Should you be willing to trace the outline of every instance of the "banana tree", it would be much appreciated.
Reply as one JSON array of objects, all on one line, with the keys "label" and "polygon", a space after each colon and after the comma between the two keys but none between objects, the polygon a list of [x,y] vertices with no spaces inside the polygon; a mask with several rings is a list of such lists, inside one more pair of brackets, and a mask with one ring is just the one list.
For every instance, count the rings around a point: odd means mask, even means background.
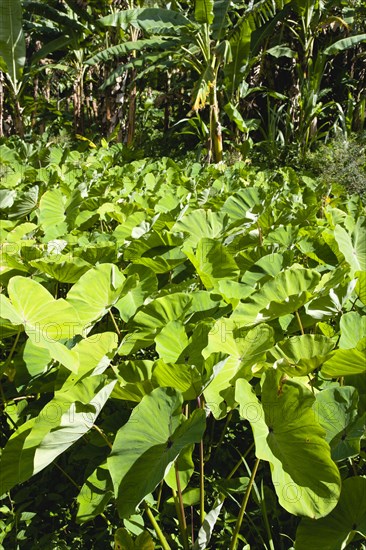
[{"label": "banana tree", "polygon": [[[26,59],[26,52],[25,39],[22,24],[22,9],[20,0],[0,0],[0,11],[1,15],[0,24],[0,71],[5,74],[7,86],[11,93],[14,104],[14,121],[17,133],[23,137],[24,130],[21,113],[19,98],[23,84],[22,77]],[[0,104],[3,105],[3,98],[0,98]]]},{"label": "banana tree", "polygon": [[[292,107],[293,115],[296,120],[295,134],[302,156],[310,148],[313,142],[324,136],[323,126],[319,126],[319,121],[327,109],[334,106],[334,101],[322,102],[328,91],[322,87],[324,78],[329,61],[337,55],[366,41],[366,34],[351,34],[351,25],[344,19],[339,11],[339,3],[332,0],[323,3],[317,0],[296,0],[294,4],[294,11],[297,15],[298,22],[289,18],[286,23],[295,37],[298,51],[293,53],[296,68],[297,78],[294,87],[298,92],[294,99]],[[324,36],[321,41],[317,37],[334,29],[341,29],[345,37],[335,41],[324,48]]]},{"label": "banana tree", "polygon": [[125,30],[130,26],[139,29],[144,37],[136,41],[126,41],[100,52],[88,60],[89,65],[124,58],[132,51],[137,51],[136,57],[120,65],[105,82],[104,87],[111,85],[130,67],[139,70],[135,78],[141,78],[151,71],[182,67],[193,69],[198,76],[192,93],[191,104],[193,112],[202,109],[208,104],[210,109],[210,122],[209,159],[215,162],[221,162],[223,150],[219,98],[218,93],[221,79],[225,74],[231,83],[231,89],[235,89],[242,81],[244,74],[243,68],[249,65],[251,54],[251,40],[253,32],[274,17],[276,11],[283,8],[291,0],[261,0],[243,9],[241,4],[234,7],[239,11],[236,23],[232,23],[229,16],[230,0],[196,0],[193,19],[189,19],[180,12],[172,9],[152,8],[144,8],[120,11],[101,19],[99,23],[106,26],[119,27]]}]

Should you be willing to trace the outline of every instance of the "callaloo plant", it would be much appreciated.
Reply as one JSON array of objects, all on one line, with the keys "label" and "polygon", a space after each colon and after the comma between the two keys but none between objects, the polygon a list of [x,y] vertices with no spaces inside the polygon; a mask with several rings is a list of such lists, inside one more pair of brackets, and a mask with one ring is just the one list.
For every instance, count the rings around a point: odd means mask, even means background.
[{"label": "callaloo plant", "polygon": [[29,163],[20,173],[21,155],[10,143],[0,147],[4,176],[0,196],[2,224],[0,316],[1,330],[1,545],[23,548],[123,548],[203,549],[224,548],[322,548],[338,549],[351,543],[360,548],[365,534],[365,341],[365,211],[358,197],[331,194],[323,183],[289,169],[261,172],[239,162],[230,167],[179,163],[168,158],[122,161],[123,146],[105,144],[82,153],[55,145],[29,156]]}]

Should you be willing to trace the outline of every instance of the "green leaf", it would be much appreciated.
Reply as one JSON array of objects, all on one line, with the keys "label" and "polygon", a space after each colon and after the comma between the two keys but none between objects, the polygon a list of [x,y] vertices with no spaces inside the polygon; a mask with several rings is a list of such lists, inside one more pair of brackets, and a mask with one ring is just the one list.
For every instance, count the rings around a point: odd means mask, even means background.
[{"label": "green leaf", "polygon": [[361,271],[366,271],[366,241],[365,237],[366,223],[366,218],[359,218],[351,234],[348,232],[341,226],[337,225],[334,230],[334,235],[339,248],[350,267],[351,271],[351,277],[354,277],[356,272]]},{"label": "green leaf", "polygon": [[77,368],[77,356],[73,351],[66,348],[60,341],[72,339],[74,336],[82,333],[82,326],[76,309],[64,299],[55,300],[52,296],[43,286],[31,279],[17,276],[11,279],[8,286],[8,293],[11,300],[0,294],[0,309],[2,317],[8,319],[15,325],[23,325],[25,331],[34,344],[43,348],[47,348],[53,358],[59,361],[74,372]]},{"label": "green leaf", "polygon": [[214,0],[195,0],[195,19],[198,23],[205,24],[212,24],[214,17],[214,10],[213,12],[214,4]]},{"label": "green leaf", "polygon": [[155,387],[173,387],[182,393],[185,400],[190,400],[195,399],[200,395],[205,384],[205,378],[198,369],[194,365],[186,364],[167,364],[161,361],[157,361],[152,373],[151,381]]},{"label": "green leaf", "polygon": [[168,486],[176,491],[178,491],[176,476],[176,469],[178,470],[181,490],[184,491],[188,485],[191,478],[194,472],[194,463],[192,458],[192,454],[194,449],[194,445],[189,445],[182,451],[175,462],[171,465],[169,469],[165,475],[164,480]]},{"label": "green leaf", "polygon": [[106,461],[104,463],[97,467],[91,475],[87,479],[83,485],[77,497],[77,504],[78,508],[76,518],[77,523],[83,523],[90,521],[103,512],[106,506],[113,496],[113,487]]},{"label": "green leaf", "polygon": [[25,39],[22,27],[22,8],[20,0],[0,0],[0,7],[1,18],[0,23],[0,59],[2,58],[6,66],[6,71],[15,94],[19,94],[19,82],[21,79],[26,57],[26,50]]},{"label": "green leaf", "polygon": [[351,349],[339,349],[334,352],[331,358],[326,361],[323,365],[321,371],[322,376],[329,378],[335,378],[340,376],[344,376],[360,374],[366,372],[365,349],[360,349],[355,348]]},{"label": "green leaf", "polygon": [[272,56],[276,58],[285,57],[292,59],[296,59],[296,52],[290,48],[286,46],[282,45],[278,45],[276,46],[265,50],[265,53]]},{"label": "green leaf", "polygon": [[267,325],[262,324],[249,331],[244,331],[229,319],[222,318],[216,322],[209,335],[208,346],[202,351],[205,358],[216,352],[220,352],[229,355],[221,369],[215,375],[213,379],[204,392],[206,402],[216,419],[223,418],[229,409],[235,406],[233,398],[233,388],[236,378],[240,376],[249,379],[253,377],[252,367],[259,361],[263,359],[265,353],[274,343],[273,329]]},{"label": "green leaf", "polygon": [[152,491],[164,477],[166,470],[186,446],[200,441],[205,427],[205,413],[201,410],[195,410],[188,420],[184,420],[181,410],[183,401],[180,393],[170,388],[158,388],[144,398],[135,408],[128,422],[118,431],[113,446],[112,452],[108,459],[108,466],[112,477],[119,515],[123,518],[130,516],[145,497]]},{"label": "green leaf", "polygon": [[4,449],[1,457],[0,492],[6,492],[16,485],[25,481],[52,463],[55,458],[65,451],[76,441],[90,430],[117,381],[106,382],[105,376],[92,376],[77,383],[72,389],[55,391],[55,397],[43,408],[38,417],[29,420],[19,427],[10,438]]},{"label": "green leaf", "polygon": [[260,404],[249,383],[243,379],[237,380],[235,396],[240,405],[240,415],[250,421],[254,435],[257,457],[270,462],[273,483],[280,503],[291,514],[317,518],[325,516],[336,506],[339,497],[341,481],[338,469],[331,459],[329,444],[324,440],[325,433],[317,421],[312,406],[315,399],[311,392],[302,385],[291,380],[280,382],[278,373],[272,369],[266,372],[262,392],[262,405]]},{"label": "green leaf", "polygon": [[67,227],[65,211],[65,198],[60,189],[53,189],[45,192],[40,199],[38,221],[45,234],[45,239],[48,241],[64,235],[67,231]]},{"label": "green leaf", "polygon": [[343,386],[328,388],[318,393],[313,408],[316,414],[320,424],[326,431],[326,440],[331,446],[333,460],[338,461],[355,456],[360,453],[360,440],[364,434],[365,430],[366,415],[358,416],[358,394],[356,388],[349,386]]},{"label": "green leaf", "polygon": [[307,550],[310,548],[313,550],[344,550],[352,540],[357,533],[366,536],[366,477],[355,477],[349,478],[344,481],[340,498],[336,508],[326,517],[316,521],[308,519],[302,519],[296,533],[296,550]]},{"label": "green leaf", "polygon": [[117,301],[120,296],[125,278],[114,264],[101,264],[86,272],[74,285],[67,294],[67,303],[71,304],[76,310],[84,327],[88,327],[100,320]]},{"label": "green leaf", "polygon": [[44,273],[50,277],[60,282],[67,283],[74,283],[78,281],[82,275],[88,271],[93,266],[78,257],[72,258],[61,256],[56,258],[50,257],[29,261],[30,265],[38,270],[42,273]]},{"label": "green leaf", "polygon": [[195,247],[202,238],[213,239],[219,239],[222,235],[225,222],[225,215],[220,213],[213,212],[210,210],[198,209],[185,215],[174,224],[172,231],[177,232],[181,231],[187,233],[191,236],[185,240],[185,247]]},{"label": "green leaf", "polygon": [[273,358],[277,367],[290,376],[305,376],[323,364],[334,347],[334,343],[331,339],[324,336],[307,334],[289,338],[277,344],[269,353],[268,362]]},{"label": "green leaf", "polygon": [[246,302],[239,304],[232,315],[232,319],[240,325],[245,326],[256,324],[260,322],[272,320],[285,315],[292,313],[308,302],[311,296],[311,292],[320,280],[320,276],[317,271],[294,266],[278,274],[271,280],[263,284],[261,288],[247,299]]},{"label": "green leaf", "polygon": [[326,48],[323,52],[324,55],[336,55],[340,52],[353,47],[363,42],[366,42],[366,34],[359,34],[361,35],[356,35],[339,40]]},{"label": "green leaf", "polygon": [[361,339],[366,338],[366,317],[361,315],[354,311],[343,314],[340,321],[340,334],[339,347],[342,349],[347,349],[356,348]]},{"label": "green leaf", "polygon": [[115,533],[114,538],[115,541],[114,550],[135,550],[135,545],[133,540],[131,536],[125,528],[118,528]]},{"label": "green leaf", "polygon": [[139,8],[135,9],[117,11],[112,14],[102,18],[98,22],[105,26],[120,26],[126,31],[131,24],[134,28],[139,28],[149,33],[169,32],[174,35],[179,32],[179,27],[190,26],[190,21],[178,11],[160,8]]},{"label": "green leaf", "polygon": [[239,269],[234,259],[225,247],[220,243],[212,239],[204,238],[197,243],[197,249],[195,255],[191,249],[184,249],[185,253],[195,268],[202,282],[207,290],[218,289],[218,281],[225,279],[237,281],[239,274]]},{"label": "green leaf", "polygon": [[357,278],[356,291],[356,292],[359,298],[364,305],[366,305],[366,271],[358,271],[354,273]]},{"label": "green leaf", "polygon": [[188,294],[182,293],[175,293],[170,295],[157,298],[141,308],[136,314],[130,323],[133,328],[145,329],[149,330],[151,334],[155,334],[171,321],[183,320],[191,303],[192,299]]},{"label": "green leaf", "polygon": [[182,322],[173,320],[167,323],[167,324],[155,338],[156,350],[160,357],[167,363],[175,363],[183,351],[188,345],[188,339]]}]

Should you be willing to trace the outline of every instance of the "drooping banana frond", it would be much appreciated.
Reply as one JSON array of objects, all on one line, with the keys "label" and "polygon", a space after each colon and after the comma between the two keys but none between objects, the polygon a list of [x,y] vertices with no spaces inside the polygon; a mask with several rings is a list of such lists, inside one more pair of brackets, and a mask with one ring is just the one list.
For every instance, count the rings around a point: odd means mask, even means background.
[{"label": "drooping banana frond", "polygon": [[86,33],[88,34],[92,32],[88,28],[69,16],[65,13],[50,6],[49,5],[32,0],[24,0],[23,5],[25,9],[34,14],[41,16],[50,21],[54,22],[70,31],[72,30],[79,33]]},{"label": "drooping banana frond", "polygon": [[124,42],[106,49],[98,53],[85,62],[89,65],[94,65],[100,62],[107,62],[125,55],[133,51],[137,51],[140,52],[148,48],[156,50],[170,50],[176,46],[181,41],[178,39],[166,39],[162,37],[156,37],[149,39],[145,39],[134,41],[130,41]]},{"label": "drooping banana frond", "polygon": [[232,95],[244,77],[247,69],[250,65],[251,57],[253,53],[251,41],[253,32],[274,18],[277,10],[282,10],[292,0],[259,0],[258,2],[249,6],[235,27],[234,32],[230,39],[232,58],[232,62],[227,65],[225,69],[228,92]]},{"label": "drooping banana frond", "polygon": [[125,30],[132,26],[141,30],[150,35],[155,34],[160,34],[177,36],[181,33],[181,28],[189,27],[193,24],[187,18],[180,13],[172,10],[160,8],[141,8],[119,11],[100,19],[98,22],[104,26],[110,26],[114,27],[118,26]]}]

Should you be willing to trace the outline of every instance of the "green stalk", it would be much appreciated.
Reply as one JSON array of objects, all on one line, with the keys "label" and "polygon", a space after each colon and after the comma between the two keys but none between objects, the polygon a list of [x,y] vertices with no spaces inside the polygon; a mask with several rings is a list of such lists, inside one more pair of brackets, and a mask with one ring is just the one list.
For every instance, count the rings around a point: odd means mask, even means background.
[{"label": "green stalk", "polygon": [[181,529],[183,546],[184,550],[189,550],[189,544],[186,519],[184,508],[182,493],[178,468],[177,462],[175,462],[175,471],[176,479],[179,504],[181,523]]},{"label": "green stalk", "polygon": [[302,336],[303,335],[305,334],[303,326],[301,320],[300,316],[297,310],[295,312],[296,316],[299,326]]},{"label": "green stalk", "polygon": [[252,472],[248,486],[244,496],[242,504],[239,513],[235,527],[233,537],[230,546],[229,550],[236,550],[238,543],[238,539],[246,508],[254,481],[257,470],[259,465],[260,459],[257,458],[254,466]]},{"label": "green stalk", "polygon": [[263,480],[262,478],[261,489],[261,503],[262,513],[266,530],[270,549],[275,550],[275,546],[274,545],[271,531],[267,513],[265,500],[264,489]]},{"label": "green stalk", "polygon": [[92,426],[101,436],[107,444],[110,449],[112,450],[113,447],[111,442],[108,439],[104,433],[97,425],[93,424],[93,426]]},{"label": "green stalk", "polygon": [[151,510],[146,502],[144,502],[144,507],[148,517],[155,531],[163,549],[164,550],[171,550],[171,548],[167,541],[156,520]]},{"label": "green stalk", "polygon": [[[200,517],[201,525],[203,524],[205,517],[204,501],[205,499],[204,475],[204,449],[203,440],[202,438],[199,445],[200,461]],[[203,398],[197,397],[198,407],[204,409],[204,402]]]},{"label": "green stalk", "polygon": [[115,328],[119,338],[121,337],[121,332],[118,326],[114,316],[110,308],[109,310],[109,314],[112,320],[113,324]]}]

